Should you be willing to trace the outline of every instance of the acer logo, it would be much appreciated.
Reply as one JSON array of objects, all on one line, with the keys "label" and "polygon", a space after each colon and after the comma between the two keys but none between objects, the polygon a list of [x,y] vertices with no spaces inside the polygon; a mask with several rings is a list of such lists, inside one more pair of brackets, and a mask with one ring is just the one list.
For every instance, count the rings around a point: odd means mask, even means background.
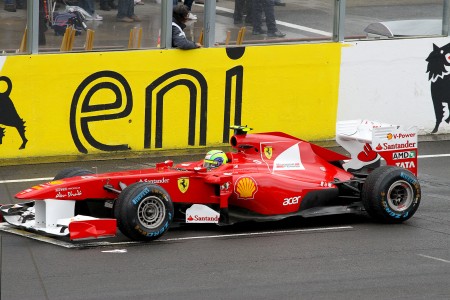
[{"label": "acer logo", "polygon": [[295,196],[297,197],[285,198],[283,202],[283,206],[285,206],[289,205],[298,204],[300,199],[301,199],[301,196]]},{"label": "acer logo", "polygon": [[415,168],[415,166],[414,162],[410,161],[412,162],[402,162],[396,163],[396,167],[397,166],[404,168]]}]

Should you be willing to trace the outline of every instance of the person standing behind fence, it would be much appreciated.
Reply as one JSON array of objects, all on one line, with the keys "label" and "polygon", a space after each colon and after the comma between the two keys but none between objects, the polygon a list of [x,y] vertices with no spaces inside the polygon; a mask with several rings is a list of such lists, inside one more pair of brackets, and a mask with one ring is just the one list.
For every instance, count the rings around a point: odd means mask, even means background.
[{"label": "person standing behind fence", "polygon": [[86,12],[90,14],[90,16],[86,17],[86,21],[100,21],[104,18],[96,13],[95,12],[95,7],[94,0],[79,0],[79,6],[85,10]]},{"label": "person standing behind fence", "polygon": [[235,7],[233,15],[234,20],[234,24],[241,24],[243,20],[243,16],[245,15],[245,24],[251,25],[252,23],[252,0],[235,0]]},{"label": "person standing behind fence", "polygon": [[197,16],[191,13],[192,7],[194,0],[184,0],[184,5],[187,6],[187,7],[189,11],[188,17],[187,18],[191,20],[197,20]]},{"label": "person standing behind fence", "polygon": [[189,10],[186,5],[181,4],[177,4],[173,9],[172,28],[172,47],[185,50],[192,49],[200,48],[202,44],[188,40],[183,30],[186,26],[185,24],[188,20]]},{"label": "person standing behind fence", "polygon": [[[287,34],[281,32],[277,29],[274,11],[274,0],[253,0],[252,12],[253,16],[253,35],[258,35],[262,34],[267,33],[267,36],[272,37],[283,37]],[[266,19],[267,32],[262,29],[262,13],[264,12]]]},{"label": "person standing behind fence", "polygon": [[134,0],[119,0],[118,3],[118,11],[116,19],[120,22],[125,22],[129,23],[134,22],[139,22],[140,18],[134,14]]}]

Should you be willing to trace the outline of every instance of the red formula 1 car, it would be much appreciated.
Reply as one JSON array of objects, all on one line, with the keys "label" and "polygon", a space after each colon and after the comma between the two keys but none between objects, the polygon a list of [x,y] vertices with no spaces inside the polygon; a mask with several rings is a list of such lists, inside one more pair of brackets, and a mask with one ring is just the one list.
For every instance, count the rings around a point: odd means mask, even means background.
[{"label": "red formula 1 car", "polygon": [[[247,127],[235,126],[229,143],[236,151],[225,153],[224,163],[216,168],[207,168],[203,161],[182,163],[175,166],[172,161],[157,163],[155,168],[99,174],[79,168],[63,170],[50,182],[35,186],[18,193],[15,198],[31,201],[1,207],[3,219],[12,226],[56,236],[69,236],[71,240],[114,236],[117,228],[130,239],[147,241],[159,238],[175,223],[217,223],[223,225],[249,220],[260,221],[277,220],[293,216],[308,217],[366,211],[370,216],[379,221],[389,223],[400,223],[412,217],[418,208],[421,196],[420,186],[417,177],[417,133],[411,129],[405,130],[401,127],[362,120],[337,123],[337,141],[351,153],[349,157],[280,132],[250,134]],[[381,167],[381,156],[387,162]]]}]

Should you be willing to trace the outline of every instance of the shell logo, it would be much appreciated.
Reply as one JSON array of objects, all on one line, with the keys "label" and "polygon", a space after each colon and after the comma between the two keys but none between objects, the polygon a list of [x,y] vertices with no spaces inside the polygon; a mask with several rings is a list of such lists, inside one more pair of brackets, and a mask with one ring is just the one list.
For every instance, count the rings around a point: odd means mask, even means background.
[{"label": "shell logo", "polygon": [[240,177],[236,182],[235,187],[235,191],[238,197],[238,199],[246,199],[244,200],[250,199],[254,199],[254,197],[257,191],[257,186],[256,182],[253,178],[249,177]]},{"label": "shell logo", "polygon": [[392,133],[388,133],[387,135],[387,139],[390,140],[394,137],[393,136]]}]

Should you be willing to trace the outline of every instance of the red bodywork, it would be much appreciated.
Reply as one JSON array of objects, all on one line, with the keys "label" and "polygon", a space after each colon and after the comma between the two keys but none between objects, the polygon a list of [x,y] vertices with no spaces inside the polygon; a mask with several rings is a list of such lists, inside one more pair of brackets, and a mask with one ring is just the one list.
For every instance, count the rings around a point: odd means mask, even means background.
[{"label": "red bodywork", "polygon": [[238,151],[226,153],[230,162],[213,170],[207,170],[202,167],[202,161],[182,163],[174,166],[171,161],[157,164],[155,168],[91,175],[58,180],[38,185],[17,194],[15,198],[38,200],[49,199],[82,201],[87,199],[112,200],[117,199],[117,193],[123,185],[127,186],[140,181],[153,183],[162,186],[170,195],[173,203],[217,205],[222,209],[232,207],[244,209],[259,215],[278,215],[291,214],[300,210],[302,202],[311,191],[335,190],[337,196],[337,189],[333,182],[350,180],[352,174],[330,163],[350,158],[291,136],[277,132],[258,134],[235,134],[231,139],[231,146]]}]

